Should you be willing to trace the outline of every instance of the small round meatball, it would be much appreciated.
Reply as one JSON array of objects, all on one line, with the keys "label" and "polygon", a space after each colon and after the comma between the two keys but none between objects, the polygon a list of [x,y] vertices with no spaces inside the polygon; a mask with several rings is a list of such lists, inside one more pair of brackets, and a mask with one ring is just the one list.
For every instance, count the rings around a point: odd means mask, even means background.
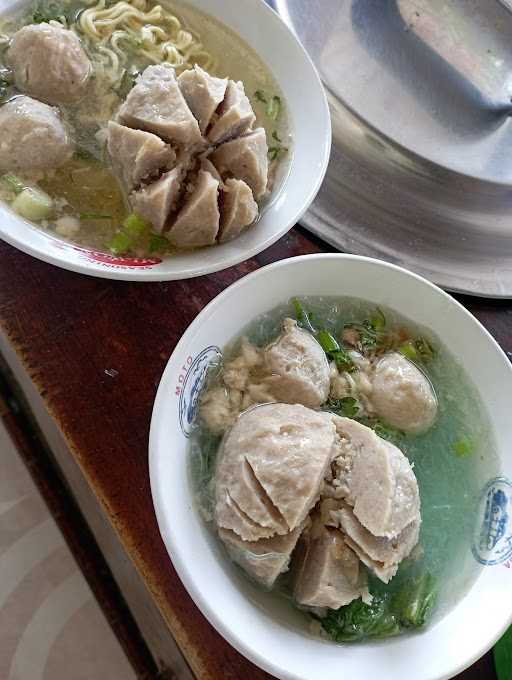
[{"label": "small round meatball", "polygon": [[376,413],[388,424],[405,432],[417,434],[426,431],[432,424],[437,414],[437,400],[429,381],[422,371],[402,355],[396,352],[392,352],[385,355],[376,365],[372,382],[371,403]]},{"label": "small round meatball", "polygon": [[18,96],[0,107],[0,170],[7,171],[35,171],[48,170],[59,166],[71,157],[73,150],[73,146],[65,127],[60,117],[58,110],[38,101],[26,96]]},{"label": "small round meatball", "polygon": [[45,23],[24,27],[14,34],[11,44],[7,53],[7,60],[14,72],[14,82],[20,90],[51,104],[57,104],[73,102],[84,96],[92,68],[89,60],[82,47],[79,39],[72,31]]},{"label": "small round meatball", "polygon": [[328,399],[330,385],[330,368],[325,354],[321,346],[311,334],[299,328],[294,320],[285,318],[283,334],[265,350],[265,360],[272,377],[266,380],[276,400],[292,404],[300,404],[312,408],[317,408]]}]

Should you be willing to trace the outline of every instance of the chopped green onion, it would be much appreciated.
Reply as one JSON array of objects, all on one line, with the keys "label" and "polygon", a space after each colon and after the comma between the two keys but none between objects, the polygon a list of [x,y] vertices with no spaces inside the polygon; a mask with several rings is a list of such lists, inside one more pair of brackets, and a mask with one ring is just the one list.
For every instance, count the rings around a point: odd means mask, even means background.
[{"label": "chopped green onion", "polygon": [[112,253],[116,255],[120,255],[125,253],[129,251],[132,244],[132,240],[129,235],[121,231],[116,233],[110,242],[107,246]]},{"label": "chopped green onion", "polygon": [[435,356],[435,352],[433,348],[427,340],[422,337],[416,338],[415,344],[420,356],[423,361],[427,361],[431,359]]},{"label": "chopped green onion", "polygon": [[377,332],[384,330],[386,323],[386,319],[384,314],[380,308],[377,308],[375,315],[372,318],[370,322],[373,329]]},{"label": "chopped green onion", "polygon": [[435,356],[435,351],[427,340],[424,337],[420,337],[414,340],[410,340],[403,344],[398,349],[398,351],[411,361],[416,362],[427,362]]},{"label": "chopped green onion", "polygon": [[11,173],[6,173],[8,174],[3,175],[1,179],[16,195],[20,193],[27,187],[18,177]]},{"label": "chopped green onion", "polygon": [[149,252],[151,253],[160,252],[165,252],[169,248],[170,244],[167,238],[159,234],[152,232],[150,233]]},{"label": "chopped green onion", "polygon": [[419,355],[413,341],[409,341],[399,346],[398,350],[401,354],[411,361],[415,362],[419,360]]},{"label": "chopped green onion", "polygon": [[267,99],[264,92],[261,90],[256,90],[254,94],[255,98],[259,101],[263,103],[267,103]]},{"label": "chopped green onion", "polygon": [[114,254],[120,254],[125,253],[131,250],[136,246],[139,239],[144,236],[149,235],[151,224],[135,213],[130,213],[125,219],[120,230],[116,233],[111,241],[107,246]]},{"label": "chopped green onion", "polygon": [[145,233],[149,232],[151,225],[145,220],[140,216],[135,213],[131,213],[131,214],[127,216],[123,223],[123,228],[125,232],[129,235],[133,237],[137,237],[141,236]]},{"label": "chopped green onion", "polygon": [[276,130],[275,129],[272,133],[272,138],[279,143],[282,143],[282,141],[279,137]]},{"label": "chopped green onion", "polygon": [[319,343],[324,351],[324,352],[329,353],[336,352],[340,350],[340,346],[335,337],[329,332],[325,330],[320,330],[317,334],[316,338]]},{"label": "chopped green onion", "polygon": [[279,117],[281,112],[281,98],[275,94],[268,103],[266,111],[267,116],[272,119],[276,121]]},{"label": "chopped green onion", "polygon": [[33,221],[40,221],[49,218],[52,214],[54,210],[54,206],[53,201],[49,195],[37,188],[30,187],[26,187],[18,194],[11,204],[11,206],[18,214],[27,219]]},{"label": "chopped green onion", "polygon": [[287,152],[287,147],[279,146],[271,146],[268,150],[268,154],[269,160],[273,161],[275,160],[281,155]]},{"label": "chopped green onion", "polygon": [[470,456],[474,451],[474,443],[467,439],[465,438],[455,441],[452,446],[456,456],[460,458],[466,458]]},{"label": "chopped green onion", "polygon": [[80,220],[103,220],[112,219],[112,215],[105,215],[93,213],[80,213],[79,216]]}]

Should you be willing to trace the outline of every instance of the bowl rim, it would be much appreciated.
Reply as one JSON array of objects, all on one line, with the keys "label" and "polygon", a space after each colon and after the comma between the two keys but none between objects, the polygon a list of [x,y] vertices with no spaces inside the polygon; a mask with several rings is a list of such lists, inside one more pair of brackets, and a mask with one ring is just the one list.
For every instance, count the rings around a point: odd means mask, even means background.
[{"label": "bowl rim", "polygon": [[[173,363],[183,356],[186,345],[195,335],[199,328],[210,321],[213,315],[213,310],[235,291],[266,275],[268,271],[278,269],[293,263],[300,266],[301,262],[315,260],[320,261],[348,261],[368,263],[394,271],[407,278],[415,279],[457,308],[477,327],[508,368],[508,372],[512,374],[512,367],[506,354],[485,326],[458,301],[449,294],[423,277],[400,266],[370,257],[340,253],[319,253],[290,257],[267,265],[240,278],[214,297],[192,321],[176,345],[164,369],[155,399],[151,418],[148,453],[151,492],[160,532],[170,559],[182,583],[195,604],[213,627],[240,653],[256,665],[279,678],[290,680],[304,680],[304,676],[293,673],[272,662],[263,655],[247,646],[243,637],[239,635],[234,626],[230,626],[201,593],[180,554],[179,542],[175,541],[171,523],[163,507],[164,503],[158,472],[158,459],[160,454],[158,441],[163,425],[162,420],[163,404],[170,398],[164,390],[166,380],[174,369]],[[512,609],[491,638],[486,639],[463,661],[448,662],[442,676],[437,675],[421,676],[430,680],[440,680],[453,677],[468,668],[486,653],[505,632],[512,623]],[[466,595],[475,587],[481,575],[480,573]]]},{"label": "bowl rim", "polygon": [[[212,262],[199,260],[195,265],[168,270],[164,267],[173,257],[162,258],[160,262],[152,263],[149,255],[148,266],[131,267],[115,263],[116,258],[112,257],[112,264],[108,267],[83,254],[109,254],[86,246],[80,246],[45,231],[17,215],[6,215],[7,219],[14,219],[14,227],[7,228],[0,213],[0,238],[17,249],[37,259],[70,271],[101,278],[118,280],[147,282],[156,281],[183,280],[221,271],[244,262],[270,247],[298,223],[315,198],[324,180],[329,161],[332,142],[332,126],[327,96],[318,72],[311,58],[296,35],[281,18],[278,13],[263,0],[244,0],[252,5],[251,11],[258,13],[288,40],[302,57],[301,68],[308,70],[308,78],[315,87],[314,96],[322,119],[321,142],[318,156],[321,160],[313,182],[305,187],[303,197],[291,216],[284,220],[281,228],[249,248],[218,256]],[[293,152],[288,171],[276,195],[276,199],[285,193],[296,158]],[[190,5],[207,14],[214,15],[204,8],[199,0],[186,0],[185,4]],[[0,15],[9,11],[8,0],[4,0],[0,5]],[[272,72],[272,66],[252,44],[252,48]],[[16,7],[28,5],[28,0],[17,3]],[[291,122],[292,128],[295,120],[291,111]],[[212,246],[217,249],[228,243]],[[3,211],[8,212],[8,206],[2,206]],[[213,17],[222,23],[227,23],[222,19]],[[22,230],[16,227],[23,223]],[[230,244],[235,244],[238,239],[234,239]],[[208,249],[199,249],[198,254]]]}]

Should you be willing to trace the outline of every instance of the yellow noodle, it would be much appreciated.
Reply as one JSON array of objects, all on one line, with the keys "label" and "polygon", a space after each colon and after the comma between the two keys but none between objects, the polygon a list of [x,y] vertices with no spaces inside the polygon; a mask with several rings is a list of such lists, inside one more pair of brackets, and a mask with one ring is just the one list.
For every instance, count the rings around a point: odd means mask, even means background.
[{"label": "yellow noodle", "polygon": [[205,50],[197,35],[182,28],[181,23],[178,18],[157,5],[149,9],[146,0],[122,0],[109,7],[105,7],[105,0],[99,0],[96,5],[83,11],[78,18],[78,27],[81,34],[90,43],[93,61],[95,60],[94,51],[101,46],[104,50],[99,59],[105,71],[103,58],[106,49],[117,55],[117,59],[110,58],[109,80],[120,79],[124,72],[124,65],[128,60],[128,53],[132,53],[136,59],[141,58],[150,63],[158,63],[166,61],[180,70],[193,67],[194,63],[199,63],[206,68],[213,68],[215,63],[213,57]]}]

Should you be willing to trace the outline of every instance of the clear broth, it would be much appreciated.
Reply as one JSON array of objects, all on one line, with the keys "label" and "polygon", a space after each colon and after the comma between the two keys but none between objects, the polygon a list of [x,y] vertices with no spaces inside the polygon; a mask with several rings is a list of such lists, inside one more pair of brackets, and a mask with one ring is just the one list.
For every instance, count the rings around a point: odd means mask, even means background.
[{"label": "clear broth", "polygon": [[[113,88],[93,78],[90,94],[74,106],[64,105],[60,108],[78,149],[73,159],[56,170],[43,175],[17,174],[28,183],[35,182],[55,200],[58,207],[55,219],[64,216],[90,215],[109,216],[109,218],[80,218],[80,232],[68,240],[98,250],[108,250],[108,244],[121,225],[123,220],[131,211],[121,187],[110,167],[101,133],[109,119],[113,117],[122,100]],[[269,69],[249,46],[224,24],[185,3],[166,2],[148,2],[148,9],[159,4],[180,18],[184,28],[198,34],[205,49],[215,57],[217,64],[211,71],[213,75],[243,81],[257,119],[255,125],[265,127],[269,148],[275,133],[289,151],[273,165],[271,175],[273,179],[270,194],[260,202],[260,215],[275,201],[289,169],[292,154],[290,124],[280,89]],[[31,23],[34,5],[12,14],[0,17],[0,33],[11,35],[20,28]],[[277,122],[266,114],[266,106],[253,94],[258,90],[280,96],[284,106]],[[132,50],[127,68],[142,70],[151,63]],[[77,12],[91,6],[80,1],[64,0],[59,4],[68,11]],[[15,197],[4,187],[0,186],[0,199],[8,202]],[[36,225],[54,232],[55,220],[49,220]],[[131,251],[136,256],[147,256],[146,248]],[[85,50],[91,53],[91,47],[84,43]],[[168,255],[173,252],[170,246],[165,251]],[[0,52],[0,70],[2,67],[2,57]]]},{"label": "clear broth", "polygon": [[[499,460],[488,414],[476,388],[451,351],[443,345],[441,340],[425,329],[416,326],[390,309],[382,308],[390,329],[406,328],[412,338],[421,336],[429,340],[436,351],[435,357],[423,367],[434,387],[439,403],[438,416],[432,428],[423,435],[405,435],[397,444],[413,464],[420,490],[422,520],[419,555],[414,559],[408,558],[400,566],[397,574],[387,586],[370,576],[370,589],[372,593],[397,590],[405,579],[427,572],[433,575],[438,585],[438,602],[434,620],[441,617],[461,600],[477,579],[482,567],[472,555],[471,547],[477,516],[478,503],[485,484],[499,473]],[[191,483],[200,511],[213,531],[211,485],[219,439],[211,435],[199,422],[191,438],[189,451]],[[351,298],[310,297],[301,299],[306,309],[314,314],[315,323],[339,337],[345,323],[361,322],[375,314],[375,308],[362,300]],[[224,349],[224,358],[229,359],[236,351],[240,337],[247,336],[255,345],[264,346],[279,335],[283,318],[295,316],[292,304],[284,304],[256,319]],[[456,455],[454,445],[463,439],[472,443],[471,455],[461,458]],[[291,601],[285,574],[274,589],[276,596]],[[218,367],[210,380],[216,381]]]}]

